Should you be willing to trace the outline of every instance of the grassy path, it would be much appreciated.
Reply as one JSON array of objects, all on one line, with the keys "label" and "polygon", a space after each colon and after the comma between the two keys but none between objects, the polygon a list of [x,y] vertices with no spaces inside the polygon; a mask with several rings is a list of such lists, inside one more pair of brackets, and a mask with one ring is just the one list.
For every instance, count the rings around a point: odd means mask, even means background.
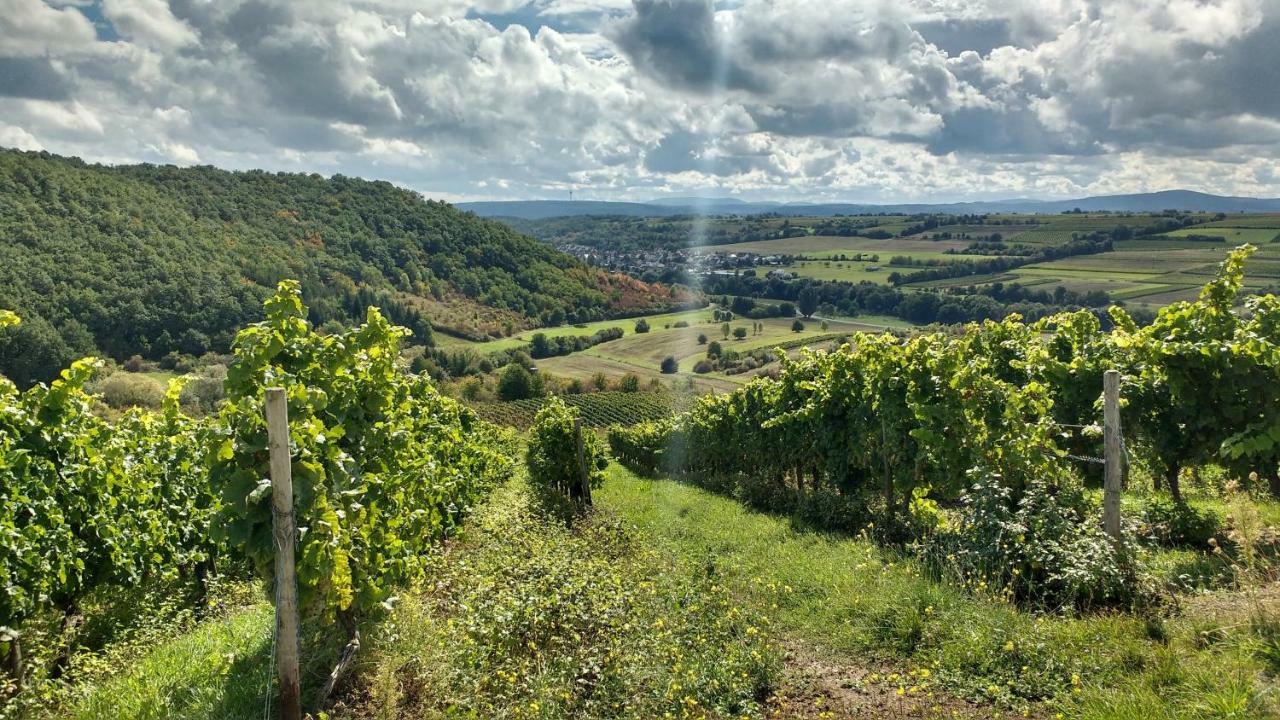
[{"label": "grassy path", "polygon": [[[1280,588],[1264,589],[1247,598],[1223,593],[1187,599],[1178,613],[1144,619],[1126,613],[1073,618],[1032,615],[924,577],[915,565],[859,539],[811,533],[781,518],[748,511],[735,501],[671,481],[642,479],[614,465],[596,496],[600,512],[570,528],[533,510],[518,479],[496,493],[459,540],[440,553],[425,585],[405,593],[390,619],[370,629],[356,679],[332,717],[343,719],[446,717],[527,718],[684,717],[855,718],[1052,717],[1122,720],[1276,717],[1280,648],[1249,622],[1251,609],[1280,612]],[[144,651],[121,653],[118,669],[42,718],[249,718],[261,715],[270,644],[270,607],[261,602],[237,608]]]},{"label": "grassy path", "polygon": [[672,481],[643,479],[615,466],[596,499],[633,522],[687,562],[717,574],[742,597],[773,612],[780,633],[813,648],[820,663],[885,662],[898,670],[892,681],[882,675],[851,683],[856,687],[887,684],[924,697],[935,687],[1022,713],[1115,720],[1165,718],[1274,718],[1278,708],[1277,665],[1247,620],[1254,603],[1270,603],[1271,610],[1280,610],[1280,591],[1264,597],[1211,596],[1189,602],[1183,612],[1168,618],[1115,613],[1076,618],[1029,614],[924,577],[916,565],[856,538],[833,537],[793,528],[786,519],[752,512],[730,499]]}]

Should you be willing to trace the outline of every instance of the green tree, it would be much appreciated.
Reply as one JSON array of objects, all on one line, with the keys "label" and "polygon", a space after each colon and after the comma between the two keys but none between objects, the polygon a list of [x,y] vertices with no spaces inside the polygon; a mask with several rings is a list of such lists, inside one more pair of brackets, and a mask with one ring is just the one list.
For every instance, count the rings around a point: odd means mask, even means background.
[{"label": "green tree", "polygon": [[792,322],[791,329],[794,332],[802,332],[805,330],[805,326],[803,322],[798,319]]},{"label": "green tree", "polygon": [[802,289],[797,298],[797,306],[801,314],[805,317],[811,317],[818,307],[821,301],[821,297],[817,287],[809,286]]},{"label": "green tree", "polygon": [[678,362],[674,356],[668,356],[662,360],[660,368],[662,373],[667,374],[673,374],[679,371]]},{"label": "green tree", "polygon": [[500,375],[498,385],[498,394],[501,399],[507,401],[527,399],[536,396],[536,385],[533,375],[521,364],[513,362],[507,365]]},{"label": "green tree", "polygon": [[733,330],[733,334],[736,339],[741,340],[746,338],[748,334],[748,330],[744,327],[739,326]]}]

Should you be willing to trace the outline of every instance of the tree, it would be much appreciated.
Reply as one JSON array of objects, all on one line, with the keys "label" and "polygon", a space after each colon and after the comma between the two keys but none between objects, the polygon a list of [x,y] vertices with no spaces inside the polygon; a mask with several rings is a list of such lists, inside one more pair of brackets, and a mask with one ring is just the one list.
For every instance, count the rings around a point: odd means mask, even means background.
[{"label": "tree", "polygon": [[797,305],[800,312],[804,317],[811,317],[818,307],[821,301],[818,289],[812,286],[803,288],[797,298]]},{"label": "tree", "polygon": [[731,331],[730,324],[727,322],[722,324],[721,329],[722,330],[723,338],[727,340],[729,338]]},{"label": "tree", "polygon": [[717,341],[712,341],[708,346],[706,353],[707,357],[720,357],[722,353],[722,345]]},{"label": "tree", "polygon": [[805,326],[801,320],[798,319],[792,322],[791,329],[794,332],[801,332],[805,330]]},{"label": "tree", "polygon": [[745,339],[748,334],[748,330],[744,327],[736,327],[733,332],[735,338],[739,340]]},{"label": "tree", "polygon": [[530,353],[533,358],[546,358],[553,354],[546,334],[540,332],[535,334],[532,338],[530,346]]},{"label": "tree", "polygon": [[535,397],[535,380],[532,374],[519,363],[512,362],[508,364],[501,374],[498,385],[498,392],[500,399],[508,401],[525,399]]},{"label": "tree", "polygon": [[648,322],[642,318],[635,325],[634,331],[638,334],[648,333],[650,329]]},{"label": "tree", "polygon": [[674,356],[667,356],[661,363],[660,369],[663,374],[673,374],[679,371],[678,362]]},{"label": "tree", "polygon": [[708,340],[706,335],[700,333],[697,338],[698,345],[703,345],[707,344]]}]

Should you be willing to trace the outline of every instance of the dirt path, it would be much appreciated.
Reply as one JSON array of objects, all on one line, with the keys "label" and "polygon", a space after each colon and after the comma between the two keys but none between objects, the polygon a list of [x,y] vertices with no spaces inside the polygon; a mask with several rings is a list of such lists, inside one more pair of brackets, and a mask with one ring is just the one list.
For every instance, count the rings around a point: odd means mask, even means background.
[{"label": "dirt path", "polygon": [[896,673],[892,668],[852,664],[846,658],[832,657],[797,641],[786,641],[784,645],[786,656],[782,685],[770,701],[769,718],[808,719],[909,720],[1015,718],[1024,714],[971,703],[935,690],[928,675]]}]

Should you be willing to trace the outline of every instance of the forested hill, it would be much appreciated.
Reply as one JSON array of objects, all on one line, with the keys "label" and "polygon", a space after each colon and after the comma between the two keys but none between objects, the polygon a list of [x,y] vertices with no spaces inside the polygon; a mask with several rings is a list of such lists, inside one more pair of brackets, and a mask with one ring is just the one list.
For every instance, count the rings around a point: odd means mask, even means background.
[{"label": "forested hill", "polygon": [[415,342],[429,344],[431,327],[466,336],[497,335],[543,323],[598,319],[673,303],[669,290],[598,271],[507,228],[386,183],[347,178],[148,165],[107,167],[49,154],[0,150],[0,308],[15,310],[25,322],[0,339],[0,372],[21,383],[50,377],[75,357],[96,351],[121,360],[135,354],[156,358],[173,351],[195,354],[226,349],[236,330],[261,315],[262,301],[282,278],[299,278],[316,323],[346,323],[361,316],[368,304],[380,304],[392,319],[415,330]]}]

